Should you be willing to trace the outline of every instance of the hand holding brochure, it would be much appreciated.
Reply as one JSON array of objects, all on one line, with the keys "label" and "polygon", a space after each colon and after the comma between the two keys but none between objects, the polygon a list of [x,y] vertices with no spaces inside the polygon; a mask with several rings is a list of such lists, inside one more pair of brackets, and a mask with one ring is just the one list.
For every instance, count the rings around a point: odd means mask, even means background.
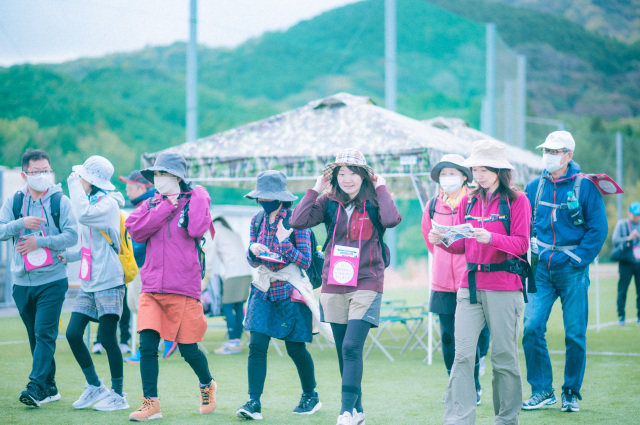
[{"label": "hand holding brochure", "polygon": [[441,225],[432,220],[433,228],[442,235],[442,242],[447,248],[456,241],[463,238],[473,238],[473,226],[469,223],[459,224],[461,225],[449,226]]}]

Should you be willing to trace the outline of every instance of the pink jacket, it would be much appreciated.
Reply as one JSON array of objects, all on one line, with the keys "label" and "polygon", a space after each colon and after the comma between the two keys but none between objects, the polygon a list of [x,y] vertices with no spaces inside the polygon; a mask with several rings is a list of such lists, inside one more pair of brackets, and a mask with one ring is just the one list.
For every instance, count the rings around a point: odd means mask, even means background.
[{"label": "pink jacket", "polygon": [[[441,244],[437,246],[453,254],[465,254],[466,262],[475,263],[499,263],[526,253],[529,248],[531,208],[529,201],[523,193],[519,192],[516,200],[510,204],[511,208],[511,235],[507,237],[503,222],[499,220],[493,221],[481,222],[474,220],[465,220],[474,227],[482,227],[491,232],[491,240],[490,244],[479,243],[473,238],[460,239],[447,248]],[[513,291],[522,290],[522,282],[518,275],[504,271],[498,272],[476,272],[476,284],[478,290],[499,291]],[[489,218],[494,214],[499,214],[499,196],[493,196],[487,205],[479,198],[469,214],[474,217],[484,217]],[[457,223],[464,223],[466,206],[468,197],[466,196],[461,200],[457,218]],[[468,287],[468,270],[465,269],[460,287]]]},{"label": "pink jacket", "polygon": [[[431,288],[433,291],[448,292],[457,292],[466,268],[466,260],[464,255],[459,255],[453,254],[441,249],[434,249],[434,245],[428,241],[428,235],[432,227],[429,211],[429,205],[427,204],[422,216],[422,232],[429,251],[433,255],[432,268],[432,277]],[[447,203],[443,201],[442,193],[437,199],[435,207],[435,212],[433,220],[438,224],[450,226],[456,224],[458,210],[461,206],[464,208],[466,204],[460,204],[455,210]]]},{"label": "pink jacket", "polygon": [[[187,229],[178,226],[181,213],[189,198],[179,198],[177,207],[157,192],[154,197],[139,204],[126,221],[126,228],[135,242],[148,244],[145,263],[141,270],[142,292],[169,293],[185,295],[199,300],[201,295],[201,270],[195,243],[195,238],[201,238],[209,228],[211,223],[209,194],[202,186],[196,186],[190,194]],[[148,209],[151,201],[152,208]]]}]

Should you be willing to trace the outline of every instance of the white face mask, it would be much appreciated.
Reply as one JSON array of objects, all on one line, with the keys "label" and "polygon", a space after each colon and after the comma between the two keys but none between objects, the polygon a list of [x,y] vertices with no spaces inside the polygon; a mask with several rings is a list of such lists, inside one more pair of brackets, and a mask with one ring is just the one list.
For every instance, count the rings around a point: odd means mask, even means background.
[{"label": "white face mask", "polygon": [[439,180],[440,185],[445,192],[450,193],[455,192],[461,188],[463,184],[462,177],[458,176],[442,176]]},{"label": "white face mask", "polygon": [[180,186],[177,177],[169,176],[154,176],[154,185],[160,194],[165,195],[165,196],[180,193]]},{"label": "white face mask", "polygon": [[27,183],[29,187],[35,191],[40,192],[44,192],[50,187],[52,183],[51,174],[40,174],[33,176],[27,175]]},{"label": "white face mask", "polygon": [[550,173],[554,173],[568,163],[562,163],[562,158],[566,155],[559,155],[543,154],[543,165],[546,170]]}]

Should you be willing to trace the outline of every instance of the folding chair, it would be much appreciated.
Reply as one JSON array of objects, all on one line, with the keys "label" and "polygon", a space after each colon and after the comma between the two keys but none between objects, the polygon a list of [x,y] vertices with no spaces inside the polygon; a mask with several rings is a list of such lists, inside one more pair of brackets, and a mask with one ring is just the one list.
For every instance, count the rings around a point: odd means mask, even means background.
[{"label": "folding chair", "polygon": [[[422,316],[411,317],[395,316],[385,316],[380,318],[381,325],[375,335],[371,331],[368,335],[373,340],[363,358],[366,359],[369,354],[376,345],[387,357],[391,361],[395,361],[380,341],[380,337],[387,327],[395,323],[401,323],[406,327],[409,333],[409,338],[403,347],[401,353],[415,335],[420,325],[423,320]],[[416,322],[415,327],[409,324],[413,322]]]}]

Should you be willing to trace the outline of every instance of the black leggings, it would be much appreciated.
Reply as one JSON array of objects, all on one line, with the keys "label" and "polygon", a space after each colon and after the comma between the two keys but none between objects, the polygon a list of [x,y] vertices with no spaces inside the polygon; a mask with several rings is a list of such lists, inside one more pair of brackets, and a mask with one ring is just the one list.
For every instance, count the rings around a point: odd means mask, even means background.
[{"label": "black leggings", "polygon": [[[249,394],[257,395],[262,394],[267,371],[267,353],[271,337],[262,333],[251,331],[249,348],[248,367]],[[308,351],[304,342],[297,342],[285,341],[286,351],[296,366],[302,387],[303,393],[312,393],[316,386],[314,367],[313,359]]]},{"label": "black leggings", "polygon": [[[100,339],[103,346],[106,351],[112,379],[123,378],[123,358],[117,340],[116,333],[119,317],[114,314],[107,314],[100,317],[98,321],[99,325]],[[66,333],[66,337],[73,353],[78,363],[83,370],[94,365],[89,351],[83,340],[84,333],[87,325],[91,319],[87,315],[73,311]]]},{"label": "black leggings", "polygon": [[[156,330],[147,329],[140,331],[140,368],[144,398],[158,397],[157,383],[159,374],[158,355],[158,347],[160,340],[160,335]],[[196,343],[186,344],[178,343],[179,350],[182,356],[191,367],[199,379],[200,384],[208,384],[213,380],[209,370],[207,358],[199,349]]]},{"label": "black leggings", "polygon": [[342,391],[359,394],[361,390],[361,384],[363,372],[363,349],[367,335],[371,327],[371,323],[361,320],[349,320],[347,325],[343,324],[330,323],[335,341],[336,349],[338,354],[339,366],[342,378]]}]

